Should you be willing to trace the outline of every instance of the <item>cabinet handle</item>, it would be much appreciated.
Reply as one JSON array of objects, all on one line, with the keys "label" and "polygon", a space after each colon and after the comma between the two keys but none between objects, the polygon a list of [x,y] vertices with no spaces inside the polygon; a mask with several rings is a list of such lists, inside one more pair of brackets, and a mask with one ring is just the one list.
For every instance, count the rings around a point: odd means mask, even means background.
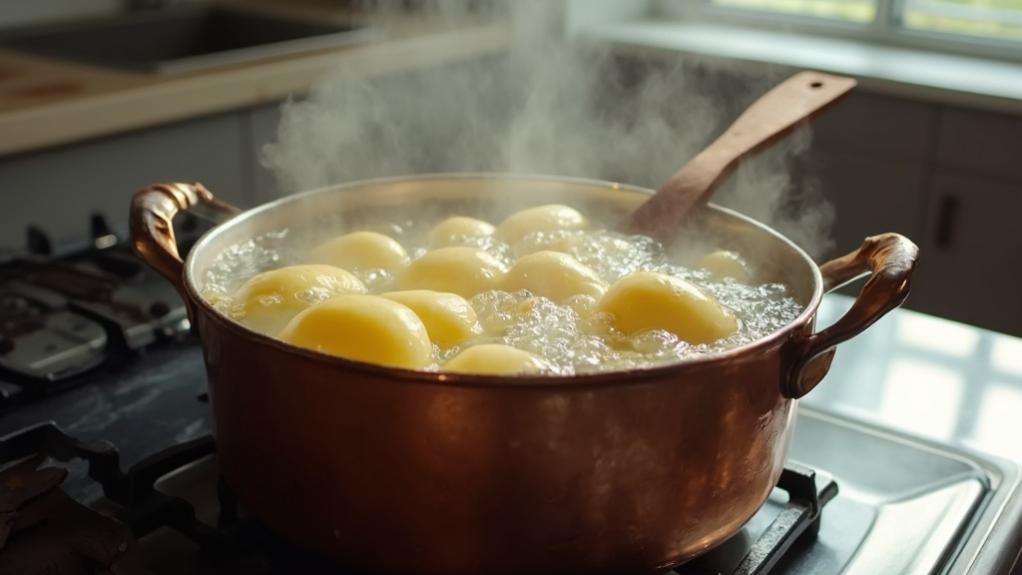
[{"label": "cabinet handle", "polygon": [[955,196],[948,195],[941,198],[937,213],[936,232],[935,243],[938,248],[945,249],[951,246],[954,233],[955,224],[957,220],[960,207],[960,200]]}]

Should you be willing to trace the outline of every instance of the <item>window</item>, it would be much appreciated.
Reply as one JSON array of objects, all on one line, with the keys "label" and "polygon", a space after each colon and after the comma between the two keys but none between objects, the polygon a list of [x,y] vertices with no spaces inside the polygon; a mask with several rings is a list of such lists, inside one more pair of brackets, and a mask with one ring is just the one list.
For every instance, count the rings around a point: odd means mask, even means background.
[{"label": "window", "polygon": [[713,0],[716,5],[748,9],[850,21],[863,23],[873,21],[876,14],[875,0]]},{"label": "window", "polygon": [[915,29],[964,34],[979,37],[1022,40],[1022,0],[909,0],[905,3],[903,15],[904,24],[909,28]]},{"label": "window", "polygon": [[685,18],[692,18],[787,30],[797,28],[877,42],[932,50],[965,53],[1022,61],[1022,0],[661,0],[661,6],[667,13]]}]

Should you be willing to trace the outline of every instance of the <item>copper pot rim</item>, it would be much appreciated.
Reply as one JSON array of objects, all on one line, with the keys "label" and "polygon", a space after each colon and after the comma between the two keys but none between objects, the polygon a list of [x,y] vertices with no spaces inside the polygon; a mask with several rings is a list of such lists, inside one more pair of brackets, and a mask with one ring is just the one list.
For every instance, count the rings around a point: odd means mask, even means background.
[{"label": "copper pot rim", "polygon": [[183,282],[190,300],[222,329],[260,345],[335,367],[339,370],[360,372],[397,383],[441,385],[460,387],[496,387],[529,390],[557,388],[579,389],[643,383],[647,380],[720,366],[743,356],[749,356],[772,347],[809,322],[814,317],[822,300],[823,280],[819,267],[807,253],[785,236],[758,220],[710,202],[706,208],[744,222],[780,241],[810,264],[813,284],[812,295],[800,314],[783,328],[749,343],[723,351],[644,368],[574,374],[528,375],[488,375],[419,370],[382,365],[345,358],[294,345],[250,329],[226,316],[210,304],[196,289],[194,271],[196,258],[219,233],[287,203],[320,194],[337,193],[362,186],[444,179],[534,180],[606,187],[627,192],[652,194],[653,190],[633,185],[588,178],[509,173],[465,172],[419,174],[359,180],[315,189],[284,197],[252,208],[209,230],[197,241],[189,252],[184,263]]}]

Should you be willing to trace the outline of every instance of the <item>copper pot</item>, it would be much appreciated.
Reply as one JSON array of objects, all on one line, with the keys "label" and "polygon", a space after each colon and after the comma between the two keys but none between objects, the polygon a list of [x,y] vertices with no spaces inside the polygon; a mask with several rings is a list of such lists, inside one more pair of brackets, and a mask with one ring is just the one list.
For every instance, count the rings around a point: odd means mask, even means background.
[{"label": "copper pot", "polygon": [[[905,299],[918,251],[914,243],[893,233],[868,238],[857,251],[819,267],[798,247],[767,226],[711,204],[689,222],[679,242],[690,236],[743,250],[757,261],[762,278],[784,282],[806,309],[792,324],[768,337],[721,354],[648,369],[587,375],[502,377],[421,372],[383,367],[320,354],[252,332],[215,311],[200,295],[199,282],[214,257],[227,247],[262,232],[304,224],[309,214],[336,213],[344,217],[368,214],[467,211],[499,216],[513,208],[557,199],[607,218],[625,215],[645,200],[649,191],[600,181],[478,175],[444,175],[358,182],[286,198],[240,214],[203,236],[182,263],[176,248],[171,220],[182,209],[232,212],[199,184],[158,184],[137,193],[132,206],[132,240],[137,253],[179,288],[204,347],[221,471],[246,508],[286,539],[354,567],[382,573],[479,574],[563,573],[650,573],[685,561],[733,535],[762,505],[780,475],[789,443],[797,398],[811,390],[827,372],[835,345],[857,334]],[[847,315],[826,330],[814,331],[814,320],[823,292],[870,271],[872,275]]]}]

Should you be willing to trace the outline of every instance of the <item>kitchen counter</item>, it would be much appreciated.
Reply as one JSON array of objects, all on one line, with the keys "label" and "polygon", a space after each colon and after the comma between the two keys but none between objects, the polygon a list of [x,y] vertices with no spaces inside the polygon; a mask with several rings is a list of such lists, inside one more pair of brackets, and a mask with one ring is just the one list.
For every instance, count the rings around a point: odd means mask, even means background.
[{"label": "kitchen counter", "polygon": [[503,50],[510,39],[505,28],[496,24],[439,22],[419,16],[410,17],[367,18],[337,7],[341,4],[278,3],[251,0],[242,3],[247,9],[341,23],[361,22],[372,28],[372,38],[346,47],[309,52],[187,74],[166,74],[124,71],[44,58],[7,50],[0,51],[0,155],[13,154],[279,100],[305,92],[319,78],[332,69],[341,68],[353,76],[378,75],[469,59]]},{"label": "kitchen counter", "polygon": [[[829,374],[802,402],[808,406],[845,415],[940,442],[1022,462],[1022,356],[1022,339],[906,310],[896,310],[859,336],[839,347]],[[835,321],[853,303],[849,297],[830,295],[825,298],[818,317],[818,326],[823,327]]]}]

